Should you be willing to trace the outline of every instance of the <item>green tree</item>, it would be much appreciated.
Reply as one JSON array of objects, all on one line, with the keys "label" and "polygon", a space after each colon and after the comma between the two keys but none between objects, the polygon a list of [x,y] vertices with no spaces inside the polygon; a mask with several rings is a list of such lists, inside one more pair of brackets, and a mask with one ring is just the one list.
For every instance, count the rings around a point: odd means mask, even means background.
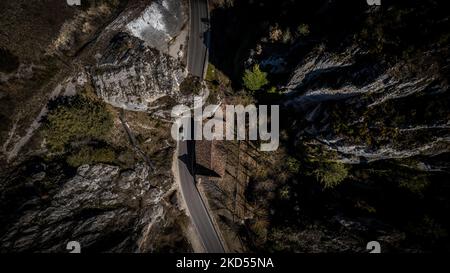
[{"label": "green tree", "polygon": [[286,162],[289,172],[293,173],[294,174],[298,173],[300,169],[300,162],[296,159],[292,157],[289,157]]},{"label": "green tree", "polygon": [[317,179],[323,184],[324,188],[333,188],[340,184],[348,175],[348,169],[343,163],[335,162],[328,162],[326,163],[320,164],[320,167],[316,169],[313,173],[315,174]]},{"label": "green tree", "polygon": [[106,134],[108,134],[113,125],[113,122],[110,114],[106,108],[103,102],[89,99],[83,96],[78,95],[71,97],[60,97],[50,102],[48,107],[49,109],[48,113],[44,120],[43,133],[47,143],[48,148],[53,152],[63,152],[66,146],[69,142],[78,140],[103,139]]},{"label": "green tree", "polygon": [[261,88],[269,83],[267,79],[267,73],[260,70],[260,68],[258,64],[257,64],[253,66],[252,70],[245,70],[244,77],[243,75],[243,80],[244,86],[248,89],[252,91],[256,91],[261,89]]}]

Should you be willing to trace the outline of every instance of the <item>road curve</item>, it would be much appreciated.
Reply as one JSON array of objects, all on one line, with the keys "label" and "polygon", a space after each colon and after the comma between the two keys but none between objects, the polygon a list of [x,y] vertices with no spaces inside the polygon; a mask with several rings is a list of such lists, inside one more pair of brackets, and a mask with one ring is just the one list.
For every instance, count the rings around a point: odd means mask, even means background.
[{"label": "road curve", "polygon": [[[178,141],[178,170],[181,191],[194,226],[197,232],[204,249],[208,253],[224,253],[224,249],[213,223],[195,183],[195,141]],[[207,0],[190,0],[190,25],[188,51],[188,71],[193,75],[203,79],[204,72],[207,62],[208,50],[206,45],[208,37],[207,35],[209,18],[208,4]]]}]

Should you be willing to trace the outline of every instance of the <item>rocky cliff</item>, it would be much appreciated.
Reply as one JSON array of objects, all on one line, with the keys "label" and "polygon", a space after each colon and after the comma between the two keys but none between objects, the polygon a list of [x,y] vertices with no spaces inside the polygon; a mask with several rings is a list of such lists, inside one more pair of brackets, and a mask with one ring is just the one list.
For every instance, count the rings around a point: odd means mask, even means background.
[{"label": "rocky cliff", "polygon": [[108,103],[116,107],[134,111],[143,111],[154,110],[162,107],[160,100],[162,98],[171,98],[172,100],[181,102],[180,84],[186,76],[182,63],[155,49],[146,47],[143,42],[124,33],[120,33],[114,37],[109,46],[99,60],[99,63],[91,71],[92,79],[98,96],[102,98]]},{"label": "rocky cliff", "polygon": [[[379,63],[363,59],[369,54],[350,48],[339,54],[316,50],[309,54],[294,71],[286,87],[287,96],[291,98],[285,103],[299,110],[298,114],[305,118],[301,134],[310,136],[316,140],[318,145],[323,145],[339,154],[342,162],[351,163],[368,162],[378,160],[405,158],[422,155],[431,156],[449,152],[449,116],[445,110],[448,105],[448,82],[439,63],[432,60],[446,58],[446,47],[426,52],[413,60],[401,61],[391,64]],[[421,67],[412,74],[411,70],[413,65],[417,69],[419,65],[427,65],[427,68]]]},{"label": "rocky cliff", "polygon": [[[42,163],[38,164],[26,168],[34,168],[24,180],[18,179],[13,175],[7,177],[2,186],[3,200],[11,194],[16,194],[18,198],[26,198],[26,192],[38,187],[43,192],[29,193],[29,198],[26,202],[19,204],[3,203],[15,212],[14,217],[3,207],[2,212],[2,223],[6,224],[14,218],[14,224],[2,225],[2,252],[21,252],[26,251],[49,252],[65,252],[68,240],[77,241],[81,244],[83,252],[147,252],[162,249],[166,243],[157,241],[156,234],[163,233],[168,222],[167,215],[170,205],[164,201],[170,191],[171,180],[157,181],[149,179],[149,167],[143,164],[139,164],[133,169],[127,171],[115,166],[106,165],[80,166],[73,177],[55,177],[55,170],[47,169],[54,167]],[[44,188],[53,183],[57,183],[50,192],[45,192]],[[16,190],[10,190],[13,183]]]},{"label": "rocky cliff", "polygon": [[[212,13],[212,38],[211,63],[232,81],[232,86],[226,86],[220,77],[211,79],[211,86],[229,93],[234,90],[234,100],[244,101],[250,95],[258,104],[280,104],[281,148],[275,153],[256,153],[251,143],[228,149],[225,169],[237,172],[226,185],[227,176],[207,185],[223,226],[235,231],[234,236],[239,236],[241,246],[256,250],[307,252],[364,252],[367,241],[378,240],[385,252],[412,252],[449,251],[448,197],[450,193],[448,182],[450,137],[449,92],[449,16],[439,1],[382,1],[381,6],[370,6],[364,1],[317,1],[313,2],[271,1],[214,1],[216,8]],[[255,65],[259,65],[265,79],[256,82],[259,88],[249,88],[245,77]],[[230,23],[241,26],[237,31],[228,31]],[[240,189],[243,194],[235,194],[236,189]]]},{"label": "rocky cliff", "polygon": [[[164,0],[148,1],[82,1],[82,7],[71,6],[59,1],[18,1],[1,3],[0,55],[7,60],[0,68],[0,128],[0,138],[2,145],[0,175],[0,244],[1,252],[66,252],[67,241],[79,241],[83,252],[159,252],[190,251],[191,247],[184,236],[186,215],[179,209],[176,187],[172,178],[171,167],[174,144],[170,137],[169,125],[156,116],[150,117],[148,112],[166,111],[173,104],[183,103],[190,95],[180,93],[180,85],[186,76],[184,50],[186,39],[187,1]],[[62,139],[65,133],[71,134],[58,151],[52,150],[51,143]],[[86,134],[87,130],[103,128],[94,135]],[[69,126],[53,135],[58,125]],[[50,122],[48,116],[62,110]],[[85,125],[93,120],[97,124]],[[22,22],[16,18],[28,18]]]},{"label": "rocky cliff", "polygon": [[140,5],[127,9],[102,32],[90,52],[96,56],[95,64],[90,71],[93,83],[98,95],[106,101],[114,106],[133,111],[154,111],[167,107],[167,101],[180,102],[189,99],[180,92],[180,85],[187,76],[185,68],[185,50],[187,39],[187,25],[188,19],[186,2],[169,0],[153,1],[146,6]]}]

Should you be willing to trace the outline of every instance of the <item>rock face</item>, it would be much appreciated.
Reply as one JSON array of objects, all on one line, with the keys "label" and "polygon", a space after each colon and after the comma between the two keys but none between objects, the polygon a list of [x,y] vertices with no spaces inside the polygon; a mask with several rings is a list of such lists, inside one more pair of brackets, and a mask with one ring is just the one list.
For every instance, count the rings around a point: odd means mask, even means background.
[{"label": "rock face", "polygon": [[185,71],[181,62],[153,48],[146,47],[143,42],[125,33],[118,33],[111,41],[111,43],[100,59],[98,64],[93,68],[92,73],[93,82],[97,93],[104,101],[116,107],[134,111],[147,111],[152,104],[157,104],[156,101],[165,97],[170,97],[176,100],[180,96],[179,87],[186,75]]},{"label": "rock face", "polygon": [[91,69],[91,77],[98,96],[111,105],[127,110],[136,111],[151,111],[164,108],[170,102],[181,102],[187,98],[180,93],[180,85],[187,75],[184,63],[184,53],[187,36],[187,5],[186,1],[160,0],[145,6],[129,7],[100,34],[93,53],[97,59],[96,63]]},{"label": "rock face", "polygon": [[[408,70],[411,64],[403,60],[389,66],[382,63],[373,63],[364,59],[365,53],[351,47],[340,53],[320,52],[314,51],[303,60],[294,71],[287,86],[287,91],[290,97],[285,104],[294,107],[305,116],[303,133],[314,137],[317,142],[338,153],[343,162],[353,163],[396,158],[405,158],[420,155],[436,155],[450,151],[450,126],[448,114],[444,110],[448,104],[448,84],[437,68],[433,66],[426,70],[422,68],[412,73]],[[417,61],[426,63],[442,53],[437,51],[424,55]]]},{"label": "rock face", "polygon": [[188,21],[186,1],[168,0],[158,0],[152,2],[141,14],[140,16],[127,24],[126,29],[133,35],[145,41],[146,45],[157,49],[165,53],[171,53],[170,48],[172,43],[176,44],[176,38],[183,38],[183,31]]},{"label": "rock face", "polygon": [[[130,252],[151,251],[156,247],[148,239],[148,234],[158,234],[160,226],[166,219],[167,209],[162,201],[167,189],[171,185],[171,181],[158,181],[156,188],[148,178],[149,169],[146,165],[138,164],[133,170],[121,171],[119,167],[100,164],[92,166],[87,165],[79,167],[75,176],[64,182],[58,181],[63,184],[51,198],[50,202],[44,202],[39,198],[34,198],[23,205],[17,215],[21,215],[5,232],[0,239],[2,251],[9,252],[33,251],[46,252],[65,252],[66,244],[68,240],[78,241],[84,251]],[[46,172],[40,172],[34,176],[34,183],[40,183],[46,179]]]}]

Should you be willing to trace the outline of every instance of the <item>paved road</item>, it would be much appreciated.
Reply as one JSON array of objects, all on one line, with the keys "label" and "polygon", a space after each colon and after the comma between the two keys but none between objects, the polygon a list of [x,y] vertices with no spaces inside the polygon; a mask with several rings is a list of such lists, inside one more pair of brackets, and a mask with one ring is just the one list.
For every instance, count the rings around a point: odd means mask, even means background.
[{"label": "paved road", "polygon": [[196,186],[194,178],[189,169],[193,166],[191,153],[193,148],[189,147],[192,143],[188,141],[179,141],[178,153],[179,157],[178,162],[178,167],[181,189],[189,211],[191,218],[206,252],[209,253],[223,253],[224,250],[210,217]]},{"label": "paved road", "polygon": [[[205,251],[209,253],[223,253],[224,249],[207,210],[195,183],[195,141],[180,141],[178,144],[178,170],[182,194],[190,214],[191,218]],[[206,44],[207,37],[205,34],[208,28],[209,15],[208,9],[207,0],[190,0],[190,27],[188,51],[188,66],[189,72],[193,75],[203,79],[203,74],[207,60],[208,54]]]},{"label": "paved road", "polygon": [[208,5],[207,0],[190,0],[190,27],[188,49],[188,71],[193,75],[203,79],[204,72],[205,66],[207,62],[208,50],[206,45],[209,44],[209,36],[208,32],[209,26],[209,16]]}]

